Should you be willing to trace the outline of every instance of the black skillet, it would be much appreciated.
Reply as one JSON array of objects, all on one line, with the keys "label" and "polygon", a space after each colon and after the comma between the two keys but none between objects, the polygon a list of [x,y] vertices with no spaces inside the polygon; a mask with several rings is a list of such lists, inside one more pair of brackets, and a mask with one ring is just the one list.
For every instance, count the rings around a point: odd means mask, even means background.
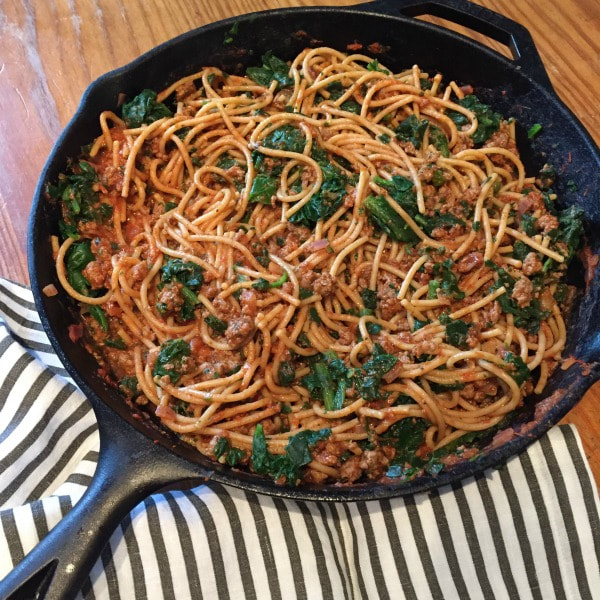
[{"label": "black skillet", "polygon": [[[63,364],[93,405],[100,431],[100,458],[93,481],[81,501],[0,584],[0,598],[73,598],[107,540],[125,514],[148,495],[167,486],[188,487],[210,479],[252,491],[298,499],[336,501],[370,500],[414,493],[447,484],[498,465],[541,436],[573,406],[600,375],[600,327],[598,274],[593,267],[585,283],[583,267],[571,269],[570,276],[582,291],[571,318],[565,354],[581,360],[565,371],[559,370],[551,377],[544,398],[531,398],[515,416],[504,444],[482,443],[483,453],[476,460],[461,462],[435,476],[425,475],[407,483],[285,488],[250,473],[227,469],[206,459],[158,425],[144,413],[133,411],[96,373],[97,364],[67,336],[67,325],[75,321],[73,302],[63,293],[48,299],[40,290],[49,283],[59,286],[49,248],[49,236],[57,232],[58,212],[43,199],[44,185],[65,169],[68,157],[77,156],[82,146],[99,133],[98,114],[105,109],[116,109],[119,93],[131,97],[144,88],[159,90],[180,77],[212,63],[231,73],[258,62],[261,54],[270,49],[287,60],[308,45],[329,45],[344,51],[348,43],[361,42],[369,54],[368,45],[377,42],[384,47],[378,59],[395,70],[417,63],[427,72],[443,72],[445,79],[474,84],[477,94],[500,112],[517,118],[519,141],[527,171],[534,174],[547,160],[562,170],[557,190],[567,204],[576,204],[586,209],[588,244],[593,256],[597,254],[600,241],[600,205],[596,202],[600,185],[600,155],[592,139],[555,94],[529,33],[517,23],[465,0],[382,0],[349,8],[297,8],[268,11],[230,19],[189,32],[150,51],[132,63],[95,80],[85,92],[77,112],[53,148],[36,189],[29,225],[29,266],[32,289],[45,331]],[[453,32],[411,18],[430,13],[471,28],[509,46],[513,61]],[[533,145],[527,141],[524,131],[538,121],[544,128]],[[233,44],[222,43],[234,21],[240,25]],[[573,180],[578,191],[564,184]]]}]

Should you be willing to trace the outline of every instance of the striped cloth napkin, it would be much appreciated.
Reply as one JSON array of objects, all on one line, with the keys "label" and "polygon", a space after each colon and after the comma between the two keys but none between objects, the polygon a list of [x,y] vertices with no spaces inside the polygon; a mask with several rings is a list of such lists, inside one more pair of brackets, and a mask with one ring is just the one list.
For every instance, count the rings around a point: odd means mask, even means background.
[{"label": "striped cloth napkin", "polygon": [[[240,598],[309,599],[434,598],[591,599],[600,597],[600,535],[598,494],[574,427],[557,427],[503,467],[432,492],[384,501],[326,504],[282,500],[209,483],[191,490],[152,495],[135,508],[114,532],[81,591],[80,597],[102,599]],[[0,579],[77,503],[92,478],[98,456],[99,443],[94,415],[88,402],[67,378],[43,332],[28,289],[0,279]]]}]

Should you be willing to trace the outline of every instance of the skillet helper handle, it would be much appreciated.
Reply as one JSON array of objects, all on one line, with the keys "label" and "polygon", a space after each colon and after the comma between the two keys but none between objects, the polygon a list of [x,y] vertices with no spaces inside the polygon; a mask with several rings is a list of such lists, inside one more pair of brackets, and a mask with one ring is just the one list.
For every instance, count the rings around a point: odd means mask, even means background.
[{"label": "skillet helper handle", "polygon": [[358,9],[374,10],[392,16],[399,13],[406,16],[415,17],[422,15],[429,14],[472,29],[495,40],[508,46],[512,53],[514,63],[521,67],[524,73],[549,90],[553,89],[546,70],[531,35],[527,29],[515,21],[482,6],[473,3],[468,0],[375,0],[374,2],[358,5]]},{"label": "skillet helper handle", "polygon": [[186,479],[186,483],[178,483],[178,487],[184,488],[204,481],[183,460],[159,446],[154,444],[132,428],[125,432],[121,418],[106,407],[96,405],[96,412],[103,411],[102,419],[98,419],[101,443],[99,461],[92,481],[86,492],[73,508],[0,583],[0,597],[4,600],[23,600],[28,599],[65,600],[75,597],[111,535],[124,517],[143,499],[159,489],[178,480]]}]

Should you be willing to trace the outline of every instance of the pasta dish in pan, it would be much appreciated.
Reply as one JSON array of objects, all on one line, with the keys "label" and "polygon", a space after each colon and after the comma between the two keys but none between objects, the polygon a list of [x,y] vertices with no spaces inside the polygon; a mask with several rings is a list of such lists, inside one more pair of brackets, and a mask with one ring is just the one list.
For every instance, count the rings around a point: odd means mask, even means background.
[{"label": "pasta dish in pan", "polygon": [[578,208],[557,209],[550,165],[536,177],[526,175],[515,141],[515,121],[504,118],[474,95],[472,89],[414,67],[397,74],[368,56],[320,48],[304,50],[288,64],[270,53],[241,77],[210,66],[181,79],[157,94],[147,89],[121,107],[121,115],[107,110],[100,115],[101,133],[47,192],[61,204],[60,234],[52,239],[58,278],[65,291],[81,304],[81,323],[70,327],[71,339],[81,339],[98,358],[104,375],[132,402],[150,406],[163,423],[209,458],[273,477],[278,483],[348,483],[437,472],[453,451],[469,458],[468,443],[497,425],[532,392],[540,393],[560,358],[565,341],[564,313],[571,293],[561,279],[582,238],[582,214]]}]

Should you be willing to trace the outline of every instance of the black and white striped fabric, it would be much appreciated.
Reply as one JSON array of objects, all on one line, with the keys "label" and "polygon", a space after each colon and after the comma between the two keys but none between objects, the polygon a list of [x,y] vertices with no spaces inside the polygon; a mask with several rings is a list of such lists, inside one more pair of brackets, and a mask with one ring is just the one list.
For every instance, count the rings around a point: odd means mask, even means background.
[{"label": "black and white striped fabric", "polygon": [[[574,427],[558,427],[502,468],[431,493],[390,500],[341,504],[304,503],[261,496],[212,483],[192,490],[154,495],[135,508],[114,533],[80,593],[84,598],[137,599],[239,599],[402,599],[551,599],[600,598],[600,534],[598,494]],[[99,441],[93,413],[84,396],[68,381],[43,332],[28,289],[0,279],[0,579],[64,516],[81,496],[92,477],[98,455]]]}]

